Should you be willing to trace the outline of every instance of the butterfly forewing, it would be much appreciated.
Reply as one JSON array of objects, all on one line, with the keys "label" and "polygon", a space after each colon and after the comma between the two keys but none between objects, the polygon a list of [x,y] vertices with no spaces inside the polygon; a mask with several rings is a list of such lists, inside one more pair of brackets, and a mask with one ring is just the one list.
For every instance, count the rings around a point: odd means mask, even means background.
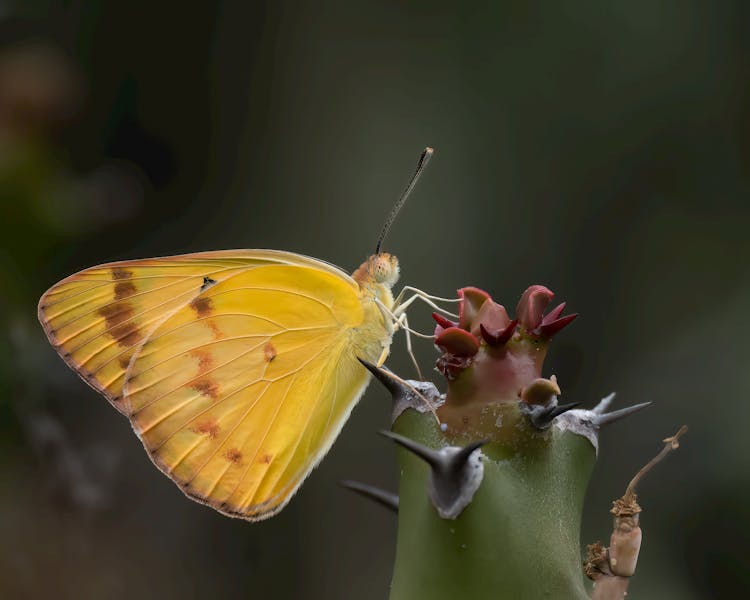
[{"label": "butterfly forewing", "polygon": [[226,253],[205,253],[191,256],[113,263],[85,270],[62,281],[48,291],[39,302],[39,317],[51,342],[68,364],[96,389],[103,393],[120,411],[124,374],[137,347],[161,320],[199,295],[202,286],[217,282],[261,262],[222,257]]}]

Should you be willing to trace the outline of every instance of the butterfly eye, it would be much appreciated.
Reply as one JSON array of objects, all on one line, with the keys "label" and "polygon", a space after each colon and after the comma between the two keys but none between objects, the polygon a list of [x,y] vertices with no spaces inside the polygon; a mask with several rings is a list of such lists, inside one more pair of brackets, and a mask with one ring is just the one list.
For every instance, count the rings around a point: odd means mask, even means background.
[{"label": "butterfly eye", "polygon": [[398,279],[399,275],[399,267],[397,258],[391,254],[383,253],[374,257],[372,271],[373,279],[378,283],[384,284],[390,287],[394,285]]}]

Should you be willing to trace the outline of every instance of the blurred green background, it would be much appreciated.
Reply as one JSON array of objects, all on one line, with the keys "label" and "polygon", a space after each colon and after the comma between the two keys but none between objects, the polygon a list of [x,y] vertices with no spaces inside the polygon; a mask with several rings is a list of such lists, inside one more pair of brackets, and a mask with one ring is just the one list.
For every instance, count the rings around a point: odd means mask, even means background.
[{"label": "blurred green background", "polygon": [[[395,518],[336,486],[339,479],[354,478],[395,489],[394,449],[374,432],[389,425],[385,391],[371,387],[327,458],[281,515],[256,525],[230,519],[186,499],[150,463],[125,420],[67,369],[48,344],[36,320],[36,301],[46,288],[70,273],[101,262],[212,249],[266,247],[302,252],[353,270],[372,250],[381,224],[425,145],[436,146],[436,156],[389,237],[387,248],[400,257],[404,282],[443,296],[466,284],[482,287],[511,308],[529,283],[545,284],[582,317],[554,342],[544,373],[558,375],[565,401],[593,402],[616,389],[620,406],[652,399],[651,409],[605,431],[585,510],[582,542],[609,538],[611,501],[681,423],[691,426],[682,448],[641,485],[644,540],[639,568],[630,588],[632,598],[739,598],[750,587],[749,349],[750,5],[740,0],[712,3],[694,0],[458,3],[438,0],[209,2],[199,3],[3,0],[0,4],[0,342],[0,596],[10,598],[224,598],[383,599],[387,594],[395,544]],[[401,341],[397,341],[390,367],[411,376]],[[417,306],[410,321],[418,330],[430,329],[429,311]],[[437,356],[428,343],[416,342],[423,366]]]}]

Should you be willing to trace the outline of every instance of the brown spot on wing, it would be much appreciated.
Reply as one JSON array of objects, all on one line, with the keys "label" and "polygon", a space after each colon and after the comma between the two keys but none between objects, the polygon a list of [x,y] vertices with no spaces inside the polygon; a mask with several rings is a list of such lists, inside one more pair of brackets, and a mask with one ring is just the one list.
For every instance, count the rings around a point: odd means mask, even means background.
[{"label": "brown spot on wing", "polygon": [[114,293],[115,300],[120,300],[131,296],[136,292],[136,288],[132,281],[132,272],[121,267],[116,267],[112,269],[112,278],[116,281]]},{"label": "brown spot on wing", "polygon": [[266,362],[270,362],[277,356],[277,352],[274,346],[270,341],[264,347],[264,355]]},{"label": "brown spot on wing", "polygon": [[221,429],[220,425],[216,421],[215,419],[210,419],[206,421],[198,424],[192,429],[195,433],[208,435],[212,439],[217,437]]},{"label": "brown spot on wing", "polygon": [[118,362],[119,366],[124,370],[128,369],[130,362],[131,356],[129,353],[119,357]]},{"label": "brown spot on wing", "polygon": [[195,381],[189,386],[204,396],[211,397],[212,399],[216,399],[218,395],[219,391],[219,387],[216,382],[206,378]]},{"label": "brown spot on wing", "polygon": [[142,336],[137,325],[132,322],[128,322],[113,328],[109,333],[113,339],[117,340],[118,344],[123,347],[132,347],[141,340]]},{"label": "brown spot on wing", "polygon": [[133,306],[128,302],[119,302],[102,306],[98,311],[99,315],[105,318],[107,329],[110,329],[128,320],[133,316],[134,312]]},{"label": "brown spot on wing", "polygon": [[136,291],[136,287],[132,282],[128,281],[118,282],[115,286],[115,290],[114,295],[116,300],[120,300],[128,297],[133,295]]},{"label": "brown spot on wing", "polygon": [[220,340],[225,336],[221,331],[216,323],[212,320],[207,320],[205,323],[212,331],[215,340]]},{"label": "brown spot on wing", "polygon": [[213,311],[212,303],[210,298],[206,297],[199,296],[192,300],[190,304],[191,308],[196,312],[199,317],[205,317],[211,315]]},{"label": "brown spot on wing", "polygon": [[226,452],[225,456],[228,461],[235,463],[239,463],[242,458],[242,453],[239,449],[235,448],[231,448]]},{"label": "brown spot on wing", "polygon": [[200,350],[193,350],[189,353],[198,360],[198,364],[199,376],[205,373],[211,369],[213,365],[213,360],[211,355],[207,352]]},{"label": "brown spot on wing", "polygon": [[122,347],[130,347],[136,344],[143,337],[137,324],[132,319],[134,312],[134,307],[128,302],[116,302],[105,306],[98,309],[98,315],[104,317],[108,334],[119,343]]}]

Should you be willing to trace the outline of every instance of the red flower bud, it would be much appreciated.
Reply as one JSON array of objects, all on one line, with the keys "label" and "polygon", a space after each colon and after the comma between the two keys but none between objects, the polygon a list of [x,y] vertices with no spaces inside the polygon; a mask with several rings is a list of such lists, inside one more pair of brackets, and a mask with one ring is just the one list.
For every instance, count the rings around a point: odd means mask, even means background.
[{"label": "red flower bud", "polygon": [[459,304],[459,327],[469,332],[483,304],[491,298],[488,293],[475,287],[466,287],[458,290],[458,295],[461,300]]},{"label": "red flower bud", "polygon": [[510,320],[504,307],[491,299],[487,299],[482,305],[470,327],[470,332],[478,338],[481,333],[480,326],[484,326],[487,331],[492,332],[503,330],[508,326]]},{"label": "red flower bud", "polygon": [[532,285],[524,292],[519,301],[516,311],[516,315],[522,327],[529,332],[533,331],[542,323],[544,311],[554,295],[548,288],[540,285]]}]

